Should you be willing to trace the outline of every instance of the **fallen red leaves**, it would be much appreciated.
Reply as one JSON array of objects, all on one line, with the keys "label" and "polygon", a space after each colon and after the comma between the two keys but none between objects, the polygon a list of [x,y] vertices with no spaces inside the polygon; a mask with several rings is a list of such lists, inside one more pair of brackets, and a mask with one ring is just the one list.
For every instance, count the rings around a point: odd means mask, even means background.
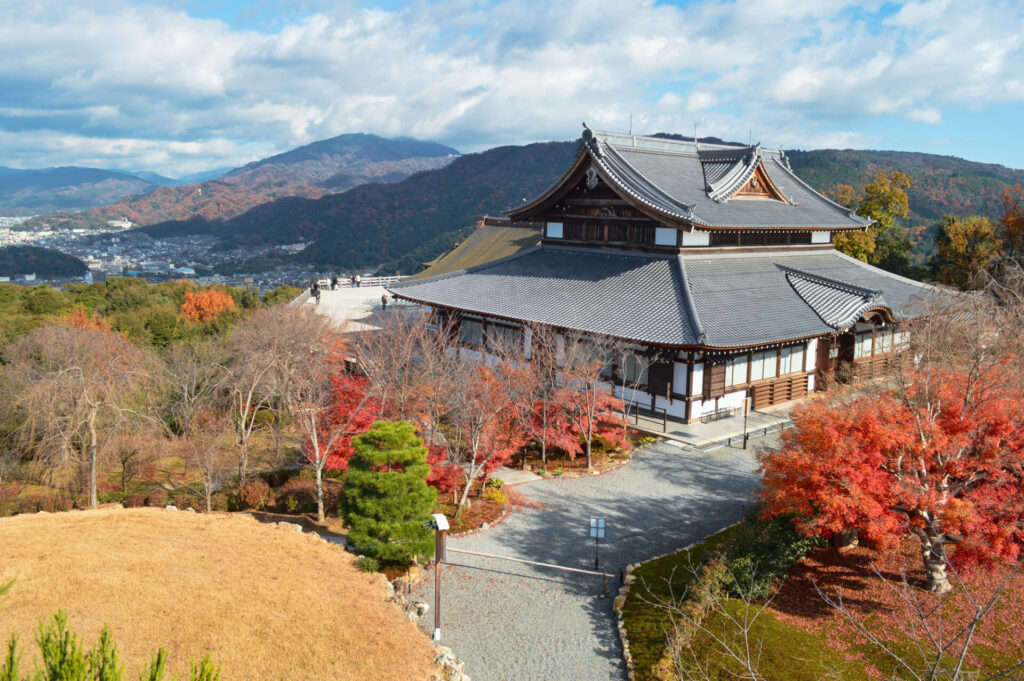
[{"label": "fallen red leaves", "polygon": [[[841,551],[822,549],[813,552],[803,561],[794,566],[771,606],[778,619],[788,625],[826,636],[834,648],[850,658],[863,662],[871,675],[881,679],[882,674],[857,648],[864,642],[850,623],[819,597],[814,585],[834,597],[838,592],[849,609],[883,641],[908,641],[903,632],[908,629],[913,618],[904,607],[896,589],[901,588],[904,577],[922,606],[934,606],[940,598],[924,590],[925,576],[915,542],[910,539],[898,547],[882,552],[861,546]],[[1000,600],[975,635],[974,650],[990,648],[1011,657],[1024,656],[1024,620],[1019,616],[1024,608],[1024,575],[1018,573],[1010,579]],[[974,599],[983,604],[995,592],[1010,567],[998,563],[992,571],[975,570],[962,576]],[[944,630],[947,636],[967,623],[974,608],[962,589],[956,589],[944,611]],[[976,654],[967,657],[970,664],[983,664]]]}]

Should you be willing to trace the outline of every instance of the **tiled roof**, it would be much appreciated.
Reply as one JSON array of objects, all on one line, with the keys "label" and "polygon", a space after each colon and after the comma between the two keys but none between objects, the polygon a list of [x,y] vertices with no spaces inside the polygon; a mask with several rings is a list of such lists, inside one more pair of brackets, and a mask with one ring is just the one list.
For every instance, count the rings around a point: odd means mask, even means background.
[{"label": "tiled roof", "polygon": [[849,328],[865,311],[874,307],[888,307],[880,291],[873,291],[777,264],[786,274],[786,279],[797,293],[815,312],[826,324],[835,329]]},{"label": "tiled roof", "polygon": [[[579,151],[589,157],[589,162],[609,185],[656,215],[707,228],[808,229],[862,229],[872,223],[814,191],[793,173],[782,151],[753,146],[717,145],[596,131],[585,128]],[[731,197],[751,176],[759,166],[785,200],[751,197]],[[552,196],[550,190],[541,198],[511,213],[516,219],[528,218],[533,210]],[[569,174],[561,182],[570,181]]]},{"label": "tiled roof", "polygon": [[[889,309],[897,319],[913,316],[915,300],[929,295],[936,289],[881,270],[832,250],[819,251],[794,249],[785,251],[714,255],[700,254],[682,256],[696,310],[705,329],[707,345],[715,347],[740,347],[811,336],[835,331],[837,327],[832,326],[850,301],[850,292],[881,292],[879,304],[870,305]],[[806,280],[814,276],[819,283],[812,304],[805,300],[790,280],[790,272],[799,271]],[[825,279],[833,281],[832,287],[820,283]]]},{"label": "tiled roof", "polygon": [[405,282],[394,287],[395,294],[408,300],[519,321],[545,324],[646,343],[671,346],[746,347],[820,335],[852,324],[865,309],[860,306],[886,307],[898,318],[913,315],[913,300],[934,291],[932,287],[890,274],[831,250],[793,250],[745,254],[715,254],[697,253],[672,256],[543,245],[482,266],[429,279]]},{"label": "tiled roof", "polygon": [[540,323],[568,329],[663,345],[692,345],[698,342],[687,307],[688,298],[678,259],[673,257],[557,247],[536,247],[482,266],[426,280],[403,282],[391,288],[401,298],[524,322]]},{"label": "tiled roof", "polygon": [[434,260],[426,270],[415,275],[411,279],[421,279],[473,267],[505,257],[538,244],[541,237],[541,229],[536,226],[498,226],[483,221],[482,225],[475,230],[453,250]]}]

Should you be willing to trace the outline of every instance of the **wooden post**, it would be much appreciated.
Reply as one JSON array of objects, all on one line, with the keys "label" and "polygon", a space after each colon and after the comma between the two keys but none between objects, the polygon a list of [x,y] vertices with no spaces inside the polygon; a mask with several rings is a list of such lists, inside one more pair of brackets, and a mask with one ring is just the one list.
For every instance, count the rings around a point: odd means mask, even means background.
[{"label": "wooden post", "polygon": [[435,533],[436,542],[435,547],[435,571],[434,580],[435,602],[434,629],[433,640],[438,643],[441,638],[441,616],[440,611],[441,577],[440,566],[444,556],[446,533],[448,531],[438,529]]},{"label": "wooden post", "polygon": [[748,422],[748,415],[750,403],[751,399],[749,395],[744,397],[744,421],[743,444],[743,449],[746,450],[748,445],[748,432],[747,428]]}]

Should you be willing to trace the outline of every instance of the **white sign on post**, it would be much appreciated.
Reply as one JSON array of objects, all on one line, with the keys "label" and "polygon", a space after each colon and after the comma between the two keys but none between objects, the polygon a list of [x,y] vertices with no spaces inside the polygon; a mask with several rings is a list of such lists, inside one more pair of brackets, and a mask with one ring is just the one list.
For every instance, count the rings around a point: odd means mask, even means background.
[{"label": "white sign on post", "polygon": [[605,537],[605,518],[590,518],[590,538],[600,539]]}]

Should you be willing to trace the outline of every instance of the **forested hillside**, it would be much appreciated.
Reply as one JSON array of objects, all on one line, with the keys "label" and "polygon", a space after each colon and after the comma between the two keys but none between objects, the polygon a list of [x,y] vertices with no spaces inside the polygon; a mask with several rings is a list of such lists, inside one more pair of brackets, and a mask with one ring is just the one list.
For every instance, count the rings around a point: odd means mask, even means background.
[{"label": "forested hillside", "polygon": [[[259,245],[305,241],[316,242],[297,257],[324,267],[346,268],[383,266],[389,271],[413,272],[419,264],[444,252],[481,214],[497,214],[542,192],[560,177],[574,158],[576,142],[554,142],[521,146],[510,146],[462,156],[445,168],[421,173],[396,184],[365,185],[341,194],[313,200],[290,198],[267,203],[225,222],[197,220],[157,225],[145,229],[152,236],[203,232],[220,234],[229,243]],[[909,193],[911,214],[904,223],[919,243],[918,252],[926,254],[932,249],[933,228],[944,215],[976,213],[996,219],[1002,214],[1001,191],[1007,186],[1024,182],[1024,171],[929,154],[879,151],[824,150],[786,152],[797,175],[822,192],[842,183],[860,189],[877,169],[902,170],[915,178]]]},{"label": "forested hillside", "polygon": [[1003,213],[1002,191],[1008,186],[1024,183],[1024,171],[993,164],[977,163],[954,157],[910,152],[844,150],[787,151],[792,167],[799,176],[817,189],[824,191],[843,183],[858,188],[869,182],[876,169],[899,170],[911,175],[913,182],[907,192],[911,214],[902,222],[908,228],[917,254],[923,257],[932,254],[935,248],[934,241],[939,221],[947,215],[981,215],[996,221]]},{"label": "forested hillside", "polygon": [[[132,196],[111,205],[89,211],[89,215],[104,221],[124,217],[136,224],[146,225],[168,220],[181,220],[199,216],[212,219],[238,215],[253,207],[272,200],[271,196],[251,188],[217,180],[175,187],[165,186],[144,195]],[[296,186],[291,189],[297,196],[318,197],[324,192],[314,187]]]},{"label": "forested hillside", "polygon": [[42,279],[53,278],[76,277],[85,275],[88,271],[88,267],[79,258],[51,249],[32,246],[10,246],[0,248],[0,276],[13,277],[28,274],[35,274]]},{"label": "forested hillside", "polygon": [[[290,198],[259,206],[238,217],[223,222],[195,221],[156,225],[143,229],[154,237],[198,232],[217,233],[230,242],[256,245],[310,241],[315,242],[297,257],[320,266],[346,268],[373,266],[397,260],[442,235],[465,228],[485,213],[497,214],[540,193],[563,172],[574,157],[575,143],[541,143],[518,147],[501,147],[477,154],[461,156],[443,169],[419,173],[397,184],[366,184],[344,193],[313,200]],[[451,247],[451,238],[437,240],[435,256]]]},{"label": "forested hillside", "polygon": [[247,165],[224,174],[221,179],[227,182],[257,189],[276,198],[285,195],[309,196],[309,193],[296,193],[287,189],[291,185],[322,187],[332,192],[340,192],[368,182],[394,182],[405,178],[415,172],[443,167],[459,151],[437,143],[406,138],[386,139],[373,134],[354,133],[312,143]]},{"label": "forested hillside", "polygon": [[[24,229],[49,227],[59,229],[104,227],[107,220],[126,218],[139,225],[204,218],[212,220],[232,218],[258,205],[286,197],[317,198],[326,194],[341,192],[362,184],[378,182],[397,182],[417,172],[444,167],[459,154],[457,150],[437,143],[405,138],[390,139],[361,133],[344,135],[316,142],[227,171],[217,178],[191,184],[158,181],[161,186],[140,181],[140,189],[110,194],[102,207],[98,201],[85,206],[73,205],[30,211],[35,213],[94,206],[100,206],[83,213],[66,212],[43,215],[25,224]],[[0,173],[0,189],[4,177]]]}]

